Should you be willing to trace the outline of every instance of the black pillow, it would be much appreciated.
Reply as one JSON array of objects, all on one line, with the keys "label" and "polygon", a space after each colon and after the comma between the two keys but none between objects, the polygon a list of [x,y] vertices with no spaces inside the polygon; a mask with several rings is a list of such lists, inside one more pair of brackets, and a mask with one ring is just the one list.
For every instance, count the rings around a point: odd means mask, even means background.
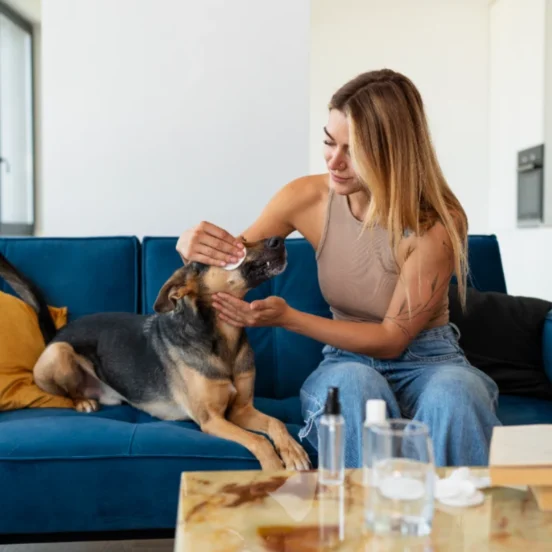
[{"label": "black pillow", "polygon": [[543,325],[546,315],[552,307],[552,303],[540,299],[525,297],[518,297],[496,292],[481,292],[473,288],[468,288],[467,295],[466,311],[462,312],[456,285],[450,284],[449,291],[450,321],[459,327],[461,336],[459,342],[471,364],[491,377],[497,384],[501,393],[552,400],[552,384],[544,371],[542,348]]}]

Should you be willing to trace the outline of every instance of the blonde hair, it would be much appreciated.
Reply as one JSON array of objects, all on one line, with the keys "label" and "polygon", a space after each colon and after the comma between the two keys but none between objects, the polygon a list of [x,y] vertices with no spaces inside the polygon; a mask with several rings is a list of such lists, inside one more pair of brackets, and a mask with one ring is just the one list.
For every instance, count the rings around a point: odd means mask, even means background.
[{"label": "blonde hair", "polygon": [[392,246],[396,252],[400,240],[408,230],[420,236],[436,223],[441,222],[449,235],[461,304],[465,305],[467,274],[467,217],[460,203],[448,185],[439,164],[433,147],[420,93],[407,77],[391,70],[385,69],[361,74],[344,85],[333,96],[328,108],[340,110],[347,117],[349,125],[351,158],[356,173],[361,183],[367,188],[372,197],[365,220],[365,227],[373,226],[377,221],[388,229]]}]

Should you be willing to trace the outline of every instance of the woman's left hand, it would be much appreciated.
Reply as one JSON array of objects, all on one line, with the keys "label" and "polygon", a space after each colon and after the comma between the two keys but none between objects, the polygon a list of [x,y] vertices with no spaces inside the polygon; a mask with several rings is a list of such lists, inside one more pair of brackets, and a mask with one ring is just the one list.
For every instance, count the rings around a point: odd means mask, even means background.
[{"label": "woman's left hand", "polygon": [[263,300],[257,300],[249,303],[226,293],[218,293],[213,296],[213,306],[219,313],[220,318],[231,325],[238,327],[282,326],[292,310],[283,298],[274,296],[269,297]]}]

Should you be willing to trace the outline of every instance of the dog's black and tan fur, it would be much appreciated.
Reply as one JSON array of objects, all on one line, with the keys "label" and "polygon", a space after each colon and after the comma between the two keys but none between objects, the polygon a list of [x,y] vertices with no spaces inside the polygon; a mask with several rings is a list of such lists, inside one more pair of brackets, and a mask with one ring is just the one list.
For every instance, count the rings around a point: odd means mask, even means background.
[{"label": "dog's black and tan fur", "polygon": [[[247,291],[286,269],[286,251],[282,238],[272,238],[255,243],[246,243],[247,255],[241,266],[233,270],[191,263],[177,270],[163,286],[154,305],[155,314],[105,313],[85,316],[56,331],[45,300],[35,286],[0,254],[0,274],[22,298],[37,311],[39,324],[47,346],[34,368],[34,381],[45,392],[71,397],[77,410],[88,412],[97,410],[100,404],[111,405],[125,402],[156,417],[166,420],[194,420],[204,432],[240,443],[255,455],[264,469],[309,469],[307,453],[289,434],[283,423],[253,408],[255,368],[253,355],[244,330],[224,323],[217,317],[211,301],[213,293],[226,292],[242,298]],[[265,433],[272,439],[274,446],[265,437],[247,430]]]}]

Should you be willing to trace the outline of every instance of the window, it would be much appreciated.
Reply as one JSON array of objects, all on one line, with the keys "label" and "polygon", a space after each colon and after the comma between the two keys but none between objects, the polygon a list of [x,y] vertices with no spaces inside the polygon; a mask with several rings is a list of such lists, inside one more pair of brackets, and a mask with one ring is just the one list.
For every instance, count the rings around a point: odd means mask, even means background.
[{"label": "window", "polygon": [[33,29],[31,24],[22,18],[7,6],[0,2],[0,235],[30,235],[34,234],[35,212],[35,168],[34,123],[33,57]]}]

